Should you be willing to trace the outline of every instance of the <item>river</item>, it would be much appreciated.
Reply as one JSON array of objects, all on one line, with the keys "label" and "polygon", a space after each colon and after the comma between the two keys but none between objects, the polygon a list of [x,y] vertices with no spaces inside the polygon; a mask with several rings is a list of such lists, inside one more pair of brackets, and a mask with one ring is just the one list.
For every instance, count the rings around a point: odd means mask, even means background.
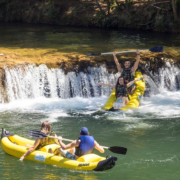
[{"label": "river", "polygon": [[[11,95],[11,102],[7,104],[0,104],[0,125],[11,132],[27,138],[29,129],[39,129],[41,122],[47,120],[51,122],[54,131],[65,138],[74,139],[78,137],[80,128],[84,126],[88,127],[90,134],[94,136],[99,143],[105,146],[120,146],[128,148],[127,155],[122,155],[114,154],[106,150],[104,156],[111,155],[118,157],[115,168],[102,172],[86,172],[66,169],[58,167],[25,160],[21,163],[18,159],[7,154],[0,147],[0,169],[1,179],[34,179],[32,180],[47,179],[81,180],[122,179],[133,180],[137,179],[156,180],[160,179],[169,180],[169,179],[178,180],[180,176],[180,157],[178,140],[180,139],[180,92],[173,81],[172,88],[170,92],[163,83],[156,84],[156,88],[161,92],[153,93],[149,96],[142,99],[140,107],[136,110],[130,110],[126,112],[110,112],[102,111],[101,108],[105,103],[110,93],[110,89],[101,89],[101,92],[94,97],[83,95],[76,95],[72,98],[68,97],[48,96],[40,93],[36,96],[32,93],[26,92],[23,87],[33,87],[37,86],[36,80],[26,86],[25,82],[32,78],[28,72],[24,79],[17,76],[12,76],[10,80],[21,79],[20,84],[14,83],[19,90],[20,96]],[[108,30],[67,27],[27,25],[15,24],[4,24],[0,29],[2,37],[0,41],[0,46],[4,49],[11,51],[19,49],[21,53],[34,43],[33,48],[38,48],[47,51],[56,49],[60,52],[74,52],[84,54],[90,51],[103,52],[121,49],[142,48],[154,46],[154,44],[158,44],[166,46],[170,48],[174,46],[178,49],[179,45],[177,40],[179,35],[134,31],[126,31]],[[173,79],[172,67],[167,71],[163,71]],[[101,77],[106,79],[107,73]],[[175,69],[178,74],[180,69]],[[100,154],[96,150],[95,153]],[[48,48],[48,41],[50,44]]]}]

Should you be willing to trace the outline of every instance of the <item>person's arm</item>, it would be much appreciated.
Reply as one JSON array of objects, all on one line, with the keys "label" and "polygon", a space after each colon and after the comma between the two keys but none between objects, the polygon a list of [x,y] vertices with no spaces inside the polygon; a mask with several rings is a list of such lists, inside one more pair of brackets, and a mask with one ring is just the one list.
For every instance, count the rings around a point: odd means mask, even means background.
[{"label": "person's arm", "polygon": [[136,79],[132,81],[127,84],[127,87],[130,87],[133,83],[137,81],[145,79],[142,77],[137,79]]},{"label": "person's arm", "polygon": [[79,140],[76,140],[66,145],[62,142],[62,137],[58,137],[58,141],[60,145],[63,150],[70,149],[76,147],[78,147],[80,143]]},{"label": "person's arm", "polygon": [[56,137],[55,142],[55,143],[59,145],[58,136],[55,134],[54,136]]},{"label": "person's arm", "polygon": [[103,83],[98,82],[100,83],[97,84],[102,85],[109,86],[113,88],[115,88],[115,85],[111,84]]},{"label": "person's arm", "polygon": [[24,161],[23,160],[25,157],[26,156],[33,152],[39,144],[41,139],[36,139],[36,140],[33,146],[22,156],[21,155],[20,161]]},{"label": "person's arm", "polygon": [[104,149],[95,141],[94,143],[95,147],[95,150],[96,148],[99,152],[104,153]]},{"label": "person's arm", "polygon": [[115,61],[117,68],[120,73],[122,73],[123,70],[121,66],[118,61],[117,57],[116,56],[116,52],[117,51],[113,52],[114,61]]},{"label": "person's arm", "polygon": [[133,67],[131,69],[132,72],[135,72],[137,69],[139,64],[140,58],[140,51],[138,50],[136,50],[137,55],[136,62],[135,62]]}]

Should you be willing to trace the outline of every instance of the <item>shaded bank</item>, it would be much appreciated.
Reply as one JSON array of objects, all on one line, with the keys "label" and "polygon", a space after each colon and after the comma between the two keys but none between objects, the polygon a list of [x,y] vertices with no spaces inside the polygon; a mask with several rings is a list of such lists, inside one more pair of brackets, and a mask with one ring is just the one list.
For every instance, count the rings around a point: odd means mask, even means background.
[{"label": "shaded bank", "polygon": [[19,0],[15,1],[11,0],[0,0],[0,21],[11,22],[20,22],[33,23],[44,24],[65,25],[86,26],[84,27],[90,26],[95,27],[122,28],[139,29],[157,31],[161,32],[165,32],[180,33],[180,23],[174,20],[173,11],[171,1],[165,1],[161,3],[152,1],[138,2],[129,1],[127,9],[124,3],[119,1],[118,5],[115,3],[107,4],[106,1],[100,1],[100,6],[93,0],[73,0],[65,1],[51,0],[47,1],[35,0],[34,1],[28,0],[27,1]]}]

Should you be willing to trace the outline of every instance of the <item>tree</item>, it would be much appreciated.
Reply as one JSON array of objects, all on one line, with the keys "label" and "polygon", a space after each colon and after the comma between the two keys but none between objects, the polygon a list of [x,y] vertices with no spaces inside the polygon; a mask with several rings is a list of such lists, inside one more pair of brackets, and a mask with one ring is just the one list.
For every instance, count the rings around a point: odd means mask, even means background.
[{"label": "tree", "polygon": [[101,7],[98,1],[99,0],[95,0],[98,7],[103,14],[104,12]]},{"label": "tree", "polygon": [[175,22],[176,21],[178,21],[177,11],[176,0],[172,0],[172,5],[174,17]]},{"label": "tree", "polygon": [[126,8],[127,11],[128,9],[128,0],[125,0]]},{"label": "tree", "polygon": [[119,2],[116,0],[115,1],[118,7],[120,6]]}]

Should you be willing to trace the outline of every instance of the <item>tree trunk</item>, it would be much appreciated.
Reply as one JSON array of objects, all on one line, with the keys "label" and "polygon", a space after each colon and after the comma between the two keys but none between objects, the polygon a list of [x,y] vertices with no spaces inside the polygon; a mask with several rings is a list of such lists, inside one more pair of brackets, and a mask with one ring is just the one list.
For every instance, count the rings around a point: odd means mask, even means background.
[{"label": "tree trunk", "polygon": [[98,1],[99,0],[95,0],[98,7],[103,14],[104,12],[101,7]]},{"label": "tree trunk", "polygon": [[125,0],[126,8],[127,11],[128,9],[128,0]]},{"label": "tree trunk", "polygon": [[108,14],[109,16],[110,10],[110,1],[108,0],[107,4]]},{"label": "tree trunk", "polygon": [[115,1],[118,7],[120,6],[118,1],[116,0]]},{"label": "tree trunk", "polygon": [[174,17],[175,22],[176,21],[178,21],[177,10],[176,4],[176,0],[172,0],[172,5]]}]

